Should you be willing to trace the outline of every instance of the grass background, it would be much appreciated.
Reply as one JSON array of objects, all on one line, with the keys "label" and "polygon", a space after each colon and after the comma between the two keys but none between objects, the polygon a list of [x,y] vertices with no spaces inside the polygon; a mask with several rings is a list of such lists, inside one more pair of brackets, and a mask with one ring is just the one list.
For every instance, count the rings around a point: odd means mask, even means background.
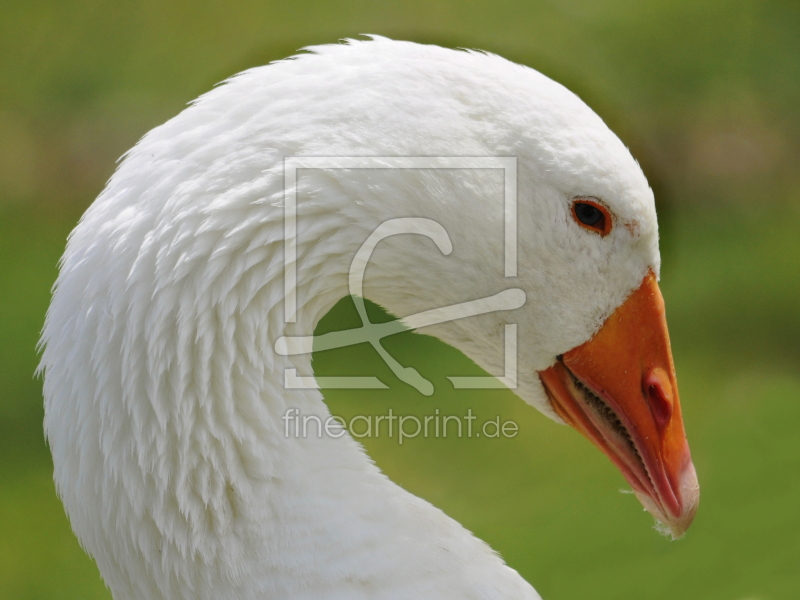
[{"label": "grass background", "polygon": [[[387,347],[403,364],[415,366],[437,386],[432,400],[398,382],[367,346],[316,354],[318,374],[375,374],[390,385],[389,391],[325,392],[336,414],[429,414],[434,405],[444,414],[463,414],[468,406],[481,416],[516,420],[521,432],[512,440],[415,439],[399,447],[396,440],[364,439],[369,452],[395,481],[439,506],[491,544],[549,600],[618,599],[788,600],[800,597],[800,168],[800,4],[791,0],[606,0],[381,2],[376,0],[191,2],[72,0],[0,1],[0,6],[0,569],[0,599],[109,599],[93,562],[81,552],[52,488],[50,458],[41,434],[41,383],[32,377],[37,361],[35,346],[66,235],[114,170],[114,161],[146,131],[178,112],[187,102],[237,70],[285,57],[300,47],[369,32],[418,41],[486,49],[540,69],[577,92],[614,128],[641,162],[658,197],[664,264],[662,278],[688,433],[701,483],[703,503],[686,539],[671,543],[656,534],[634,498],[617,492],[625,483],[610,463],[576,433],[552,423],[504,391],[453,391],[445,376],[477,372],[463,356],[432,339],[408,333],[387,340]],[[347,299],[320,324],[321,329],[338,329],[355,319]]]}]

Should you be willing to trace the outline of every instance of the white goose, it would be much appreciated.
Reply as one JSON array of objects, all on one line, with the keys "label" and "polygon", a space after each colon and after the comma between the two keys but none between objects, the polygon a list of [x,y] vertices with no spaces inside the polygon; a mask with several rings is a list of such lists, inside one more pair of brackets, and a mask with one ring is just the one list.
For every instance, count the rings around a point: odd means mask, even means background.
[{"label": "white goose", "polygon": [[[518,324],[517,395],[547,415],[576,427],[613,460],[648,510],[676,536],[688,528],[697,506],[698,486],[684,434],[660,292],[656,218],[652,193],[630,153],[595,114],[569,91],[535,71],[492,55],[376,39],[312,48],[311,53],[239,74],[145,137],[128,155],[70,237],[42,337],[46,432],[54,458],[56,485],[77,536],[96,561],[116,600],[522,599],[538,597],[534,589],[479,540],[442,512],[387,480],[350,436],[285,435],[286,412],[325,418],[329,414],[318,389],[286,389],[287,371],[311,377],[310,355],[275,351],[283,336],[310,336],[318,320],[348,291],[348,274],[354,255],[378,225],[397,217],[416,217],[419,233],[438,231],[440,247],[421,235],[397,235],[380,242],[368,263],[363,293],[398,315],[410,315],[519,288],[527,299],[523,307],[445,322],[425,330],[456,346],[492,374],[504,372],[504,323]],[[284,302],[284,160],[287,156],[517,157],[517,277],[506,277],[502,171],[481,169],[310,169],[298,172],[296,191],[296,297]]]}]

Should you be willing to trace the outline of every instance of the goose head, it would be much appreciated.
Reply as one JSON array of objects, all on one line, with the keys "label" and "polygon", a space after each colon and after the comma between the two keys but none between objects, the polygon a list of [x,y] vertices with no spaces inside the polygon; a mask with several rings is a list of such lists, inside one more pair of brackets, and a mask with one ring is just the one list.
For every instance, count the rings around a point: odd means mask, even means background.
[{"label": "goose head", "polygon": [[[463,168],[443,173],[434,169],[349,172],[335,179],[357,203],[382,216],[425,215],[442,226],[450,246],[446,258],[434,242],[399,236],[388,238],[373,253],[374,279],[366,278],[364,293],[400,317],[495,294],[510,287],[524,291],[522,307],[455,320],[422,329],[456,347],[493,375],[505,372],[504,324],[514,323],[517,337],[515,393],[546,415],[574,427],[612,460],[664,532],[679,538],[694,519],[699,489],[685,434],[659,279],[658,225],[653,194],[638,164],[624,145],[589,107],[570,91],[537,72],[488,54],[458,52],[379,39],[354,46],[315,48],[323,60],[358,63],[358,83],[384,95],[378,118],[349,126],[350,136],[370,140],[367,145],[350,144],[349,153],[431,157],[430,167],[436,167],[436,156],[515,157],[515,271],[509,276],[507,171]],[[307,193],[333,186],[329,173],[308,182]]]}]

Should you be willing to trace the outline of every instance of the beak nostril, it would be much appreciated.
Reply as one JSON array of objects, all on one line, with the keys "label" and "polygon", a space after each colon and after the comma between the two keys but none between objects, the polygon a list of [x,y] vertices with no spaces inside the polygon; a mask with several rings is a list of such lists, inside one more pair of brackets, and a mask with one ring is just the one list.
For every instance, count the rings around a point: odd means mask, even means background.
[{"label": "beak nostril", "polygon": [[668,391],[670,387],[668,382],[659,381],[663,378],[658,376],[662,374],[656,371],[645,378],[644,386],[645,395],[656,423],[658,427],[663,429],[669,422],[672,416],[673,407],[671,395]]}]

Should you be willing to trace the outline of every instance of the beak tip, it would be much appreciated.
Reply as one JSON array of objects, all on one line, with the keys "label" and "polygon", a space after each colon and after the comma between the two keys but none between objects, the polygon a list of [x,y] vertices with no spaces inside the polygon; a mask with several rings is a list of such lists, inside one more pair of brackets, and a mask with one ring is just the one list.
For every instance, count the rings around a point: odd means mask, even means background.
[{"label": "beak tip", "polygon": [[695,469],[690,461],[682,474],[678,492],[680,508],[673,515],[670,510],[665,510],[661,505],[648,495],[641,492],[634,492],[645,509],[653,515],[657,522],[656,527],[658,531],[674,540],[682,538],[692,523],[694,519],[699,503],[699,486]]},{"label": "beak tip", "polygon": [[700,491],[696,471],[693,464],[689,462],[682,476],[679,490],[682,508],[680,516],[676,521],[676,528],[680,538],[693,521],[699,504],[699,499]]}]

